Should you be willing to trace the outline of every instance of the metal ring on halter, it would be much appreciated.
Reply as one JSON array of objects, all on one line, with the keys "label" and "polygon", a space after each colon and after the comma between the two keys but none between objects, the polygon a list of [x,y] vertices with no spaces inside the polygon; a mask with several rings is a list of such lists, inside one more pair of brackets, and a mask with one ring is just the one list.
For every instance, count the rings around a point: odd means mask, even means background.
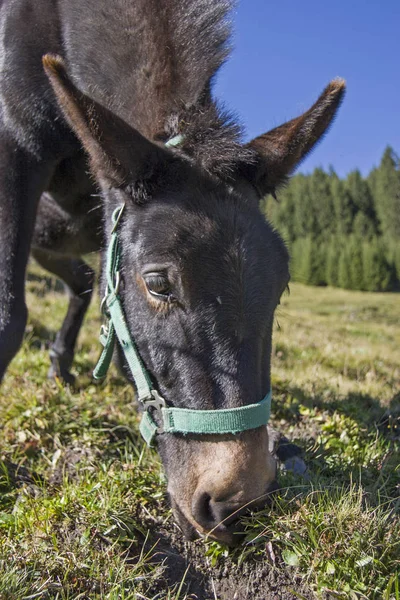
[{"label": "metal ring on halter", "polygon": [[115,272],[115,281],[113,289],[110,291],[108,287],[106,292],[102,300],[100,305],[100,309],[101,313],[105,315],[108,318],[110,318],[108,307],[111,301],[118,295],[121,279],[120,271]]},{"label": "metal ring on halter", "polygon": [[100,308],[100,312],[108,318],[110,317],[107,304],[107,300],[113,295],[117,295],[119,290],[121,279],[120,271],[116,271],[115,276],[115,284],[113,289],[110,293],[108,286],[105,293],[101,301]]},{"label": "metal ring on halter", "polygon": [[104,338],[108,338],[109,334],[109,329],[108,325],[104,324],[102,324],[100,330],[100,336],[104,336]]},{"label": "metal ring on halter", "polygon": [[115,219],[115,222],[113,219],[113,226],[111,230],[111,234],[115,233],[115,232],[117,228],[121,217],[123,213],[125,206],[125,202],[124,205],[123,203],[119,209],[119,211]]},{"label": "metal ring on halter", "polygon": [[[161,412],[161,408],[166,408],[166,403],[164,398],[154,389],[151,390],[151,395],[153,399],[148,399],[140,400],[146,412],[150,408],[154,408],[160,415],[162,417]],[[157,426],[157,433],[160,434],[164,432],[163,424]]]},{"label": "metal ring on halter", "polygon": [[107,317],[109,317],[109,315],[108,308],[106,303],[108,296],[108,290],[103,297],[101,301],[100,308],[100,312]]}]

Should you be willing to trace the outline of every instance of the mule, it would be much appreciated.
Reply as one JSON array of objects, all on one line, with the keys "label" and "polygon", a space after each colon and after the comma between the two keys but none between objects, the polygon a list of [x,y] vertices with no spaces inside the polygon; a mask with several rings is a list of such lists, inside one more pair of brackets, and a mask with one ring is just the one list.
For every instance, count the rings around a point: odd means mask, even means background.
[{"label": "mule", "polygon": [[[275,309],[289,281],[288,254],[284,242],[259,211],[259,200],[280,186],[327,131],[344,96],[344,81],[332,80],[309,111],[243,145],[238,123],[212,98],[212,80],[229,53],[229,0],[3,0],[1,5],[0,224],[0,366],[1,376],[20,346],[27,318],[24,296],[25,271],[30,249],[40,264],[66,282],[70,295],[68,312],[51,351],[51,373],[71,381],[70,370],[77,335],[90,299],[94,274],[81,258],[85,253],[105,249],[111,233],[111,215],[120,204],[126,205],[119,227],[121,260],[119,293],[129,329],[154,384],[170,406],[198,409],[229,409],[257,403],[270,389],[271,336]],[[234,435],[159,435],[158,447],[168,480],[168,490],[176,519],[189,539],[203,533],[230,544],[235,539],[232,518],[243,506],[262,503],[275,481],[276,465],[269,451],[267,427],[260,427]],[[122,368],[129,374],[122,355]]]}]

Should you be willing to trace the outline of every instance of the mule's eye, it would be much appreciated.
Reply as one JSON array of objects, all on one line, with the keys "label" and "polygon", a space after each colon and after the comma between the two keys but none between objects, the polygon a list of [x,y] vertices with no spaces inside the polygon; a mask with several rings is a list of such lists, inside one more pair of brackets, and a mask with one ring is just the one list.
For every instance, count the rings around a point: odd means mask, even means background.
[{"label": "mule's eye", "polygon": [[167,277],[161,273],[147,273],[144,277],[144,279],[147,289],[150,294],[158,299],[163,300],[172,300],[171,287]]}]

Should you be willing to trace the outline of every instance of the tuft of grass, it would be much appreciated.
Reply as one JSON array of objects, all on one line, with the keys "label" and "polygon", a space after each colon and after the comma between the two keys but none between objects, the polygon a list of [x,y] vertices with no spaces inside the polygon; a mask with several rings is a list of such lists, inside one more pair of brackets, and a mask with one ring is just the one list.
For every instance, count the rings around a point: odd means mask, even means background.
[{"label": "tuft of grass", "polygon": [[272,513],[266,518],[265,514],[255,514],[247,521],[248,543],[252,553],[265,557],[267,540],[288,567],[297,569],[318,594],[327,593],[336,598],[360,598],[371,600],[386,597],[390,598],[400,565],[400,523],[390,502],[369,497],[360,484],[351,482],[348,486],[329,485],[327,481],[314,479],[301,489],[288,482],[289,486],[277,499]]}]

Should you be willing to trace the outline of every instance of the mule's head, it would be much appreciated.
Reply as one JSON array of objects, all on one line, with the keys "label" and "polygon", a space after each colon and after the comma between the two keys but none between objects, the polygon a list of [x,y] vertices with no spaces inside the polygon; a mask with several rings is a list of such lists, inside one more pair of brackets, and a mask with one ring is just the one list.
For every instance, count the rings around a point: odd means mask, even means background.
[{"label": "mule's head", "polygon": [[[215,409],[239,407],[259,402],[270,390],[271,335],[275,308],[289,280],[288,253],[280,237],[264,219],[258,208],[258,200],[285,180],[327,129],[339,105],[345,87],[341,81],[331,83],[314,106],[302,116],[256,139],[249,145],[253,158],[248,165],[242,165],[230,185],[207,174],[178,152],[153,143],[77,90],[68,77],[61,60],[45,56],[44,64],[62,110],[90,157],[92,169],[103,192],[107,227],[113,210],[123,202],[126,206],[119,228],[122,278],[120,294],[129,328],[149,372],[169,405],[182,408]],[[275,482],[276,464],[269,452],[267,428],[261,427],[234,435],[193,435],[163,434],[158,437],[158,445],[168,480],[168,488],[176,518],[189,538],[198,531],[230,544],[234,539],[231,523],[244,507],[264,504]]]}]

